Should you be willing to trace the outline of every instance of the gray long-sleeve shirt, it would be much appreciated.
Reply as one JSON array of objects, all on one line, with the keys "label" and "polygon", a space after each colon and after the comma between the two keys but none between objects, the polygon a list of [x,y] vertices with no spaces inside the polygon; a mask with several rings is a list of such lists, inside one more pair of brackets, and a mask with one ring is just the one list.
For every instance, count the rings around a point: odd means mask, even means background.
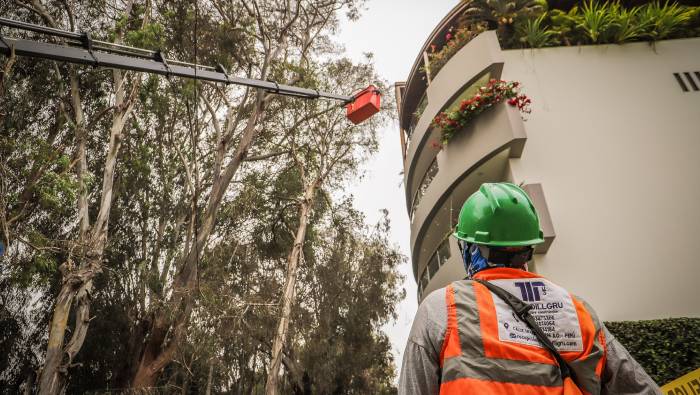
[{"label": "gray long-sleeve shirt", "polygon": [[[447,325],[447,309],[445,303],[445,287],[433,292],[425,298],[419,307],[411,329],[404,353],[399,385],[399,395],[434,395],[439,393],[440,381],[440,370],[439,355],[442,347]],[[605,327],[607,358],[602,378],[601,394],[605,395],[610,394],[661,394],[660,389],[629,353]]]}]

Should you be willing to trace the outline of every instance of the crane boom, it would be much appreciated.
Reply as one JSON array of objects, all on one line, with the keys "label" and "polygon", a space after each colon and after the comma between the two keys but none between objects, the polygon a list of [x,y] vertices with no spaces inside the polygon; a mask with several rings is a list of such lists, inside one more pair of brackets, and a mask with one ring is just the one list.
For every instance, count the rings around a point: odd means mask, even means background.
[{"label": "crane boom", "polygon": [[356,97],[323,92],[312,89],[296,87],[275,82],[230,76],[221,64],[213,67],[166,59],[161,52],[126,46],[92,39],[90,33],[79,33],[37,25],[0,17],[0,26],[31,31],[64,39],[65,44],[56,44],[30,40],[4,37],[0,31],[0,53],[9,56],[13,48],[16,55],[41,58],[78,64],[127,70],[194,79],[219,83],[240,85],[263,89],[269,92],[281,95],[312,99],[322,98],[339,101],[345,105],[353,102]]}]

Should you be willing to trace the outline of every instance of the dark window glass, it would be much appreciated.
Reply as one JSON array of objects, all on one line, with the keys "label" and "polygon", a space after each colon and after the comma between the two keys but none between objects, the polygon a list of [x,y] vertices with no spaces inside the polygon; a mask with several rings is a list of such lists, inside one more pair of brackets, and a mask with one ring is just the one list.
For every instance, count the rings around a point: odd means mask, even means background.
[{"label": "dark window glass", "polygon": [[430,278],[433,278],[437,272],[440,266],[438,261],[438,257],[436,252],[431,258],[428,265],[430,273]]},{"label": "dark window glass", "polygon": [[449,259],[451,255],[449,243],[449,238],[444,240],[441,244],[438,249],[438,253],[439,257],[440,265],[441,266]]},{"label": "dark window glass", "polygon": [[417,207],[432,181],[437,174],[439,170],[436,157],[432,162],[422,179],[419,187],[414,197],[412,205],[410,217],[412,222]]}]

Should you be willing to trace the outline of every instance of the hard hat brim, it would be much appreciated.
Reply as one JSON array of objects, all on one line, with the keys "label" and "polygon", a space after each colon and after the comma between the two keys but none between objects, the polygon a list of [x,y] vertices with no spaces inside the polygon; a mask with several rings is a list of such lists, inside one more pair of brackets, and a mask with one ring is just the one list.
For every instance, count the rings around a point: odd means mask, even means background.
[{"label": "hard hat brim", "polygon": [[464,237],[459,235],[457,231],[452,234],[456,239],[470,243],[482,245],[501,247],[518,246],[528,246],[532,245],[541,244],[545,242],[544,238],[537,238],[529,240],[509,241],[487,241],[489,242],[477,241],[474,237],[468,236]]}]

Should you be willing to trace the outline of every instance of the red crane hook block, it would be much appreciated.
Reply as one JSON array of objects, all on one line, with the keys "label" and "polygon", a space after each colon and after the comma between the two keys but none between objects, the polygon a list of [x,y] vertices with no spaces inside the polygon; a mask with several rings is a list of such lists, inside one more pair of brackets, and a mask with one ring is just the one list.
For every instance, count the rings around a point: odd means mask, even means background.
[{"label": "red crane hook block", "polygon": [[348,119],[355,124],[358,124],[364,121],[380,111],[381,97],[380,91],[373,85],[369,85],[369,86],[355,95],[354,96],[354,101],[346,105],[347,115]]}]

